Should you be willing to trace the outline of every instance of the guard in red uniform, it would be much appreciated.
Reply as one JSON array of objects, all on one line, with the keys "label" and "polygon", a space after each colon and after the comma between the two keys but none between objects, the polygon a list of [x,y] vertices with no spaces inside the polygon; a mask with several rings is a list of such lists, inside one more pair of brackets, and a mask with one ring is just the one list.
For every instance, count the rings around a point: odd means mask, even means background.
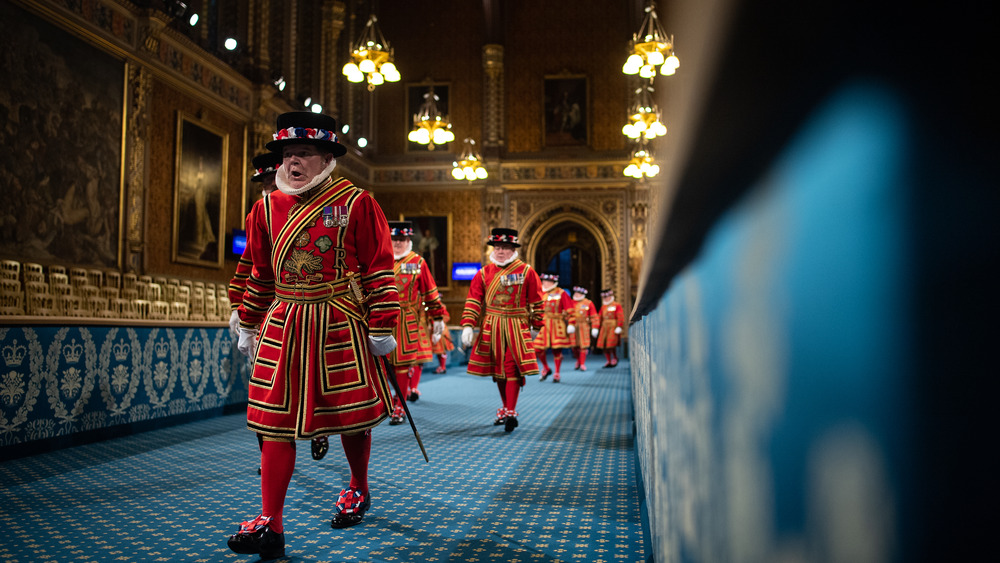
[{"label": "guard in red uniform", "polygon": [[[245,229],[249,229],[253,222],[253,216],[261,206],[262,199],[277,189],[274,178],[282,159],[281,155],[273,152],[268,152],[255,156],[251,161],[254,169],[254,173],[250,180],[255,183],[261,183],[261,199],[256,199],[252,205],[245,222]],[[251,254],[248,243],[244,248],[234,274],[229,284],[227,291],[231,307],[231,317],[229,323],[231,335],[235,341],[239,339],[239,317],[237,309],[242,302],[248,278],[252,270]],[[258,445],[262,450],[263,446],[262,435],[258,435]],[[317,447],[314,441],[314,458]],[[251,239],[248,230],[247,240]],[[262,471],[258,468],[258,475]]]},{"label": "guard in red uniform", "polygon": [[615,301],[613,289],[603,289],[601,293],[602,299],[602,306],[600,310],[600,327],[597,337],[596,347],[603,349],[607,361],[603,367],[613,367],[618,364],[617,347],[620,341],[620,336],[623,331],[624,323],[624,312],[620,304]]},{"label": "guard in red uniform", "polygon": [[573,343],[572,349],[576,360],[575,370],[587,371],[585,362],[588,349],[591,343],[591,338],[598,336],[598,328],[599,318],[597,308],[586,296],[589,290],[580,286],[574,286],[572,298],[574,303],[574,322],[577,330],[571,339]]},{"label": "guard in red uniform", "polygon": [[[447,370],[447,357],[449,352],[455,348],[450,332],[447,327],[450,317],[446,308],[443,320],[446,326],[440,335],[432,335],[432,352],[438,360],[439,364],[437,368],[433,371],[438,374],[444,374]],[[412,384],[414,391],[416,388],[417,382],[415,380]]]},{"label": "guard in red uniform", "polygon": [[534,340],[534,346],[538,359],[544,370],[541,374],[539,381],[543,381],[554,372],[549,368],[546,355],[548,349],[552,349],[555,369],[553,382],[559,383],[561,378],[562,349],[572,346],[571,337],[575,333],[574,316],[574,304],[568,293],[558,286],[559,275],[554,273],[543,273],[541,277],[542,289],[544,293],[544,325]]},{"label": "guard in red uniform", "polygon": [[248,244],[244,248],[236,268],[235,273],[228,286],[228,295],[232,311],[230,321],[231,333],[234,339],[238,339],[239,318],[237,310],[242,302],[248,279],[252,269],[252,265],[249,241],[252,237],[250,233],[253,223],[253,217],[261,206],[262,199],[277,189],[274,178],[282,159],[282,155],[272,152],[256,155],[252,160],[252,165],[255,171],[250,182],[261,183],[262,198],[255,200],[246,218],[245,225]]},{"label": "guard in red uniform", "polygon": [[424,258],[412,251],[412,226],[409,221],[389,222],[394,258],[394,274],[400,302],[400,319],[394,332],[397,346],[389,357],[396,370],[395,374],[402,397],[394,397],[394,407],[389,424],[401,424],[406,417],[401,401],[409,399],[416,386],[411,387],[410,373],[432,359],[431,343],[424,317],[424,309],[433,321],[432,334],[440,334],[444,328],[443,316],[446,312],[439,295],[436,283]]},{"label": "guard in red uniform", "polygon": [[390,415],[391,399],[387,378],[375,356],[386,355],[396,347],[393,331],[399,317],[398,297],[393,274],[393,258],[387,220],[372,196],[345,180],[331,177],[337,158],[347,149],[336,141],[334,118],[309,112],[291,112],[277,117],[278,131],[266,148],[284,156],[275,178],[279,190],[266,198],[249,229],[252,269],[240,308],[239,349],[254,359],[248,394],[247,427],[263,436],[261,488],[262,514],[240,525],[238,532],[229,538],[228,545],[236,553],[257,553],[264,559],[284,556],[283,504],[295,462],[294,440],[339,433],[351,472],[351,481],[336,501],[332,527],[341,528],[359,523],[371,504],[368,483],[368,462],[371,446],[371,429]]},{"label": "guard in red uniform", "polygon": [[[494,228],[487,242],[494,247],[490,260],[472,279],[461,321],[463,327],[461,342],[463,347],[472,348],[467,372],[474,375],[492,377],[497,384],[502,404],[497,410],[494,425],[504,425],[507,433],[518,426],[516,404],[520,388],[524,385],[526,376],[539,373],[532,344],[531,331],[543,325],[541,283],[536,272],[519,258],[516,248],[520,247],[516,230],[507,228]],[[474,327],[480,327],[480,333],[474,338]]]}]

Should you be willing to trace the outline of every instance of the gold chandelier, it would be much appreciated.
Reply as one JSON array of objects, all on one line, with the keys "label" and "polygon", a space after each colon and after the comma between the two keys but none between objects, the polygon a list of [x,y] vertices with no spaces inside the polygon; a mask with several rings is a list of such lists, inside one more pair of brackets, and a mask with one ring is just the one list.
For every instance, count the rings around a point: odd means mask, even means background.
[{"label": "gold chandelier", "polygon": [[435,104],[440,98],[433,92],[433,86],[430,86],[428,91],[424,96],[424,102],[420,107],[417,114],[413,116],[413,128],[408,135],[409,141],[428,146],[428,150],[434,150],[435,145],[443,144],[453,141],[455,137],[451,130],[452,126],[447,116],[442,115]]},{"label": "gold chandelier", "polygon": [[489,176],[486,169],[482,164],[482,158],[475,150],[475,141],[470,138],[465,138],[463,151],[458,161],[453,162],[452,176],[457,180],[466,180],[471,181],[479,179],[485,179]]},{"label": "gold chandelier", "polygon": [[648,86],[642,86],[635,91],[635,100],[629,110],[629,122],[622,128],[623,134],[632,139],[642,138],[648,140],[665,135],[667,131],[666,127],[661,121],[661,112],[652,100],[652,88]]},{"label": "gold chandelier", "polygon": [[633,152],[629,163],[623,171],[624,175],[638,179],[645,177],[652,177],[657,175],[659,171],[659,166],[654,162],[651,151],[647,147],[646,143],[642,142]]},{"label": "gold chandelier", "polygon": [[373,91],[375,87],[386,82],[398,82],[401,77],[393,62],[393,50],[378,28],[376,15],[372,14],[351,54],[352,61],[344,65],[342,72],[349,81],[357,83],[367,79],[369,91]]},{"label": "gold chandelier", "polygon": [[624,74],[631,75],[639,74],[643,78],[652,79],[656,73],[656,67],[660,67],[660,74],[668,76],[674,74],[679,65],[679,60],[674,52],[674,44],[672,34],[668,37],[660,25],[655,10],[655,3],[651,2],[645,9],[646,15],[638,33],[634,34],[629,46],[632,52],[627,59],[622,69]]}]

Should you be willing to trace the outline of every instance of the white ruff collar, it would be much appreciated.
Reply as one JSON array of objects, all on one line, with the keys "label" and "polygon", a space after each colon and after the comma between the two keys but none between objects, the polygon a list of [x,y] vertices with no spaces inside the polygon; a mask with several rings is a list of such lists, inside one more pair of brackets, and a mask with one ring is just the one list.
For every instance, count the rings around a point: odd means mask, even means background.
[{"label": "white ruff collar", "polygon": [[299,195],[318,185],[331,175],[337,164],[336,158],[332,158],[331,161],[323,171],[318,174],[308,183],[300,188],[292,188],[288,182],[288,170],[283,166],[279,167],[275,177],[277,188],[283,193],[290,195]]},{"label": "white ruff collar", "polygon": [[510,258],[506,261],[502,263],[497,261],[493,253],[490,254],[490,259],[492,263],[499,267],[504,267],[508,265],[518,258],[518,252],[515,250]]},{"label": "white ruff collar", "polygon": [[412,250],[412,240],[408,240],[406,248],[401,254],[394,254],[394,259],[399,260],[404,257],[408,255]]}]

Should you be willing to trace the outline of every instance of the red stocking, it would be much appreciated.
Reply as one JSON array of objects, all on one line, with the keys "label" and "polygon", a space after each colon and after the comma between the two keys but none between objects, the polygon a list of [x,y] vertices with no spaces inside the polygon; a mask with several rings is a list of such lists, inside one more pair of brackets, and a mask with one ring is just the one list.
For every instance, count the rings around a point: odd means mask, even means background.
[{"label": "red stocking", "polygon": [[612,363],[611,350],[609,349],[604,349],[604,354],[606,358],[606,365],[610,365]]},{"label": "red stocking", "polygon": [[282,515],[284,502],[288,486],[294,469],[295,459],[295,450],[293,442],[264,439],[261,448],[261,473],[262,515],[272,517],[271,527],[274,532],[283,533]]},{"label": "red stocking", "polygon": [[446,370],[447,366],[446,364],[447,362],[447,356],[444,354],[439,354],[438,357],[440,370],[442,371]]},{"label": "red stocking", "polygon": [[505,381],[506,391],[504,403],[506,408],[510,410],[515,410],[520,389],[520,381],[517,379],[510,379]]},{"label": "red stocking", "polygon": [[580,368],[584,370],[587,368],[585,364],[587,353],[587,349],[581,347],[579,353],[579,360]]},{"label": "red stocking", "polygon": [[356,434],[342,434],[341,439],[343,448],[351,470],[351,476],[350,487],[367,495],[368,491],[368,470],[371,448],[371,430]]},{"label": "red stocking", "polygon": [[562,359],[562,351],[557,351],[553,353],[554,358],[555,370],[555,374],[558,375],[560,374]]},{"label": "red stocking", "polygon": [[418,384],[422,373],[422,364],[415,364],[412,368],[410,374],[410,381],[409,385],[410,389],[407,393],[414,391],[418,388]]},{"label": "red stocking", "polygon": [[537,357],[542,366],[543,374],[551,370],[547,362],[547,351],[544,349],[538,352]]},{"label": "red stocking", "polygon": [[410,366],[396,366],[396,380],[400,390],[403,395],[402,397],[395,397],[394,405],[401,409],[402,407],[402,400],[405,400],[409,393],[410,383],[410,379],[409,372]]}]

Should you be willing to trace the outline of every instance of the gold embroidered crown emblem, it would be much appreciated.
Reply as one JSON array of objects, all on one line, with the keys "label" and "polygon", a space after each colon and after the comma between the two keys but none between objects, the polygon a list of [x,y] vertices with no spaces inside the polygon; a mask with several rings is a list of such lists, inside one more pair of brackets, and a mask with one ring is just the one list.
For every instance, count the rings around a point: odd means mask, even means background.
[{"label": "gold embroidered crown emblem", "polygon": [[124,361],[128,356],[130,350],[130,346],[122,340],[117,343],[113,345],[112,350],[116,360],[120,361]]},{"label": "gold embroidered crown emblem", "polygon": [[82,355],[83,349],[82,345],[76,342],[75,338],[68,344],[64,345],[62,349],[66,362],[70,364],[74,364],[77,363]]},{"label": "gold embroidered crown emblem", "polygon": [[16,338],[11,344],[3,348],[2,353],[5,362],[8,367],[16,366],[20,366],[26,353],[26,348],[18,344]]}]

